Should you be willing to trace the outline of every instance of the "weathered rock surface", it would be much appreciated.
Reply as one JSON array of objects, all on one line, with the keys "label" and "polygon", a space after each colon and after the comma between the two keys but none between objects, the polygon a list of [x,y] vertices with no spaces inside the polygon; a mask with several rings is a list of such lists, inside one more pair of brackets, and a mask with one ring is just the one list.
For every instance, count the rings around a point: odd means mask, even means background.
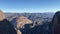
[{"label": "weathered rock surface", "polygon": [[26,17],[22,16],[20,16],[17,21],[17,28],[21,28],[20,27],[22,28],[25,24],[31,24],[33,22]]},{"label": "weathered rock surface", "polygon": [[0,20],[1,22],[4,18],[5,20],[5,16],[3,12],[2,11],[1,9],[0,12]]}]

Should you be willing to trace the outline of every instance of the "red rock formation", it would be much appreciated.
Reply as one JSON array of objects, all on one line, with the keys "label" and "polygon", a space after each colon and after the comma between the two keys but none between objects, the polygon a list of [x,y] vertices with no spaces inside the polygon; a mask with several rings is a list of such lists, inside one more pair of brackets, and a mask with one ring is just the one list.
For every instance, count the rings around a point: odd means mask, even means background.
[{"label": "red rock formation", "polygon": [[17,20],[17,25],[18,31],[17,29],[17,34],[22,34],[20,30],[19,29],[19,28],[23,28],[25,24],[31,24],[33,22],[26,17],[22,16],[20,16]]},{"label": "red rock formation", "polygon": [[33,22],[26,17],[22,16],[20,16],[17,21],[17,28],[21,28],[20,27],[22,28],[25,24],[31,24]]},{"label": "red rock formation", "polygon": [[5,20],[5,16],[3,12],[2,11],[1,9],[0,12],[0,20],[1,22],[4,18]]}]

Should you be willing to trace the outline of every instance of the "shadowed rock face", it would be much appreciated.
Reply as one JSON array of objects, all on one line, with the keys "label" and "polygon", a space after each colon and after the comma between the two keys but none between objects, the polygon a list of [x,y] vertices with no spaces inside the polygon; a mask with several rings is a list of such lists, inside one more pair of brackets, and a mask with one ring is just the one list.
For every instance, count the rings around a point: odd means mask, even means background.
[{"label": "shadowed rock face", "polygon": [[17,34],[15,29],[14,29],[12,25],[8,20],[4,19],[5,20],[0,21],[0,34]]},{"label": "shadowed rock face", "polygon": [[4,14],[0,9],[0,34],[17,34],[16,31],[10,22],[6,19],[5,20],[5,15]]},{"label": "shadowed rock face", "polygon": [[0,20],[1,22],[4,18],[5,20],[5,16],[3,12],[2,11],[1,9],[0,12]]},{"label": "shadowed rock face", "polygon": [[52,21],[53,25],[52,29],[53,27],[53,34],[60,34],[60,12],[56,12],[54,16]]}]

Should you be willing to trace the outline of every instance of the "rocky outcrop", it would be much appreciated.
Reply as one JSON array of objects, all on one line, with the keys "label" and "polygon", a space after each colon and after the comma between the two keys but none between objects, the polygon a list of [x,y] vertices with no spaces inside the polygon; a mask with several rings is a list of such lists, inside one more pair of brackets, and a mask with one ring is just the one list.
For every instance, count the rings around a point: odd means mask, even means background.
[{"label": "rocky outcrop", "polygon": [[2,10],[0,10],[0,34],[17,34],[16,30],[15,30],[10,21],[7,20],[4,13],[3,14]]},{"label": "rocky outcrop", "polygon": [[1,22],[4,18],[5,20],[5,16],[3,12],[2,11],[1,9],[0,12],[0,20]]},{"label": "rocky outcrop", "polygon": [[22,34],[20,30],[17,30],[17,34]]},{"label": "rocky outcrop", "polygon": [[16,31],[12,25],[8,20],[4,19],[5,20],[0,21],[0,34],[17,34]]},{"label": "rocky outcrop", "polygon": [[22,27],[26,24],[31,24],[33,22],[26,17],[22,16],[20,16],[17,21],[17,28],[24,28]]},{"label": "rocky outcrop", "polygon": [[52,30],[53,34],[60,34],[60,11],[59,11],[57,12],[56,12],[52,20],[52,25],[53,23]]},{"label": "rocky outcrop", "polygon": [[11,22],[16,30],[17,32],[17,34],[22,34],[22,31],[21,33],[20,28],[22,28],[26,25],[24,24],[31,24],[32,22],[32,21],[28,19],[28,18],[24,16],[16,17],[14,16]]},{"label": "rocky outcrop", "polygon": [[42,21],[38,19],[35,19],[33,26],[42,25]]}]

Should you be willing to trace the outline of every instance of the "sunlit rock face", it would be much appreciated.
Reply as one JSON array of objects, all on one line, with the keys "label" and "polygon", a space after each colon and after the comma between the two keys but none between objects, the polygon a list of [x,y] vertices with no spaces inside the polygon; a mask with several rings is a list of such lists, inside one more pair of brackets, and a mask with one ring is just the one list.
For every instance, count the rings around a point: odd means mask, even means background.
[{"label": "sunlit rock face", "polygon": [[32,22],[32,21],[28,19],[28,18],[24,16],[20,16],[17,21],[17,28],[24,28],[22,27],[26,24],[31,24]]},{"label": "sunlit rock face", "polygon": [[20,30],[17,30],[17,34],[22,34]]},{"label": "sunlit rock face", "polygon": [[5,20],[5,16],[2,10],[0,10],[0,20],[1,22],[4,18]]}]

